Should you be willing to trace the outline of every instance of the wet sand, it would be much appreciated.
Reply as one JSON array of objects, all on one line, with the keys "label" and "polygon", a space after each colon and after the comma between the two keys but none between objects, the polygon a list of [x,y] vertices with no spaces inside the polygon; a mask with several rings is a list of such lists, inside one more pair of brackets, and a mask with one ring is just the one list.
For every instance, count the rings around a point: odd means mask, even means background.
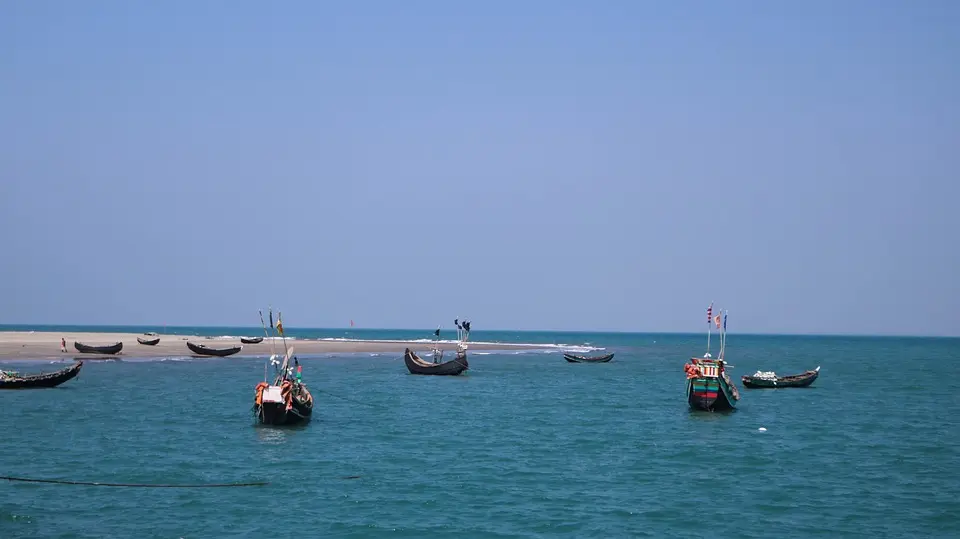
[{"label": "wet sand", "polygon": [[[159,335],[160,341],[155,347],[137,343],[137,336],[145,339],[156,338],[134,333],[60,333],[48,332],[0,332],[0,360],[46,360],[67,358],[100,359],[174,357],[191,357],[195,355],[186,346],[187,341],[215,348],[242,346],[242,351],[230,358],[254,357],[267,357],[272,353],[269,339],[257,344],[242,344],[239,338],[227,339],[178,335]],[[407,347],[419,352],[430,350],[432,343],[405,341],[335,341],[295,340],[287,339],[287,345],[293,347],[297,356],[344,353],[395,353],[401,356]],[[552,344],[539,345],[496,343],[469,343],[469,350],[525,350],[553,348]],[[74,346],[74,341],[93,346],[111,345],[119,341],[123,343],[123,350],[117,355],[85,354],[79,353]],[[457,344],[450,342],[440,342],[440,349],[454,350]],[[67,352],[62,352],[60,346],[61,337],[66,340]],[[282,350],[282,345],[277,341],[276,350]]]}]

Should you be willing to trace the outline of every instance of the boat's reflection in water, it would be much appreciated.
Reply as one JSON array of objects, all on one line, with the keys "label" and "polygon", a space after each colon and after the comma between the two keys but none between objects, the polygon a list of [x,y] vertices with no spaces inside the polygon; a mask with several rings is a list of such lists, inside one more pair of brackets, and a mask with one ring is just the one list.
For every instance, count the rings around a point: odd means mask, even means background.
[{"label": "boat's reflection in water", "polygon": [[259,424],[255,424],[254,429],[260,442],[275,445],[283,444],[294,439],[304,431],[307,425],[276,426]]}]

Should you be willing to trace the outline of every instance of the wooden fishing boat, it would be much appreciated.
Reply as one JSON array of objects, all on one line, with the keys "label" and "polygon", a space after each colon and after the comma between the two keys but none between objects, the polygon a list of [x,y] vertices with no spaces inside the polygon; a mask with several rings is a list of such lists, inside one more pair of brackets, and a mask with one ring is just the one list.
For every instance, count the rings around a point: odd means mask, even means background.
[{"label": "wooden fishing boat", "polygon": [[[266,372],[263,381],[256,385],[253,410],[258,423],[266,425],[279,426],[302,424],[310,421],[314,405],[314,400],[307,386],[302,380],[302,367],[291,349],[286,347],[286,340],[282,339],[284,353],[283,362],[276,361],[276,355],[271,355],[270,363],[275,365],[279,364],[272,384],[266,381]],[[278,312],[276,331],[279,337],[283,337],[282,321]],[[290,357],[293,357],[295,372],[290,366]],[[271,327],[273,327],[272,312],[271,308]]]},{"label": "wooden fishing boat", "polygon": [[144,339],[140,337],[137,337],[137,342],[142,345],[153,346],[157,345],[159,342],[161,338],[157,337],[150,339]]},{"label": "wooden fishing boat", "polygon": [[[718,411],[733,410],[740,399],[739,391],[730,379],[726,371],[731,366],[726,363],[724,359],[726,340],[726,312],[722,316],[722,327],[720,313],[715,318],[712,314],[713,303],[707,309],[708,330],[707,335],[707,351],[702,358],[691,358],[690,363],[684,364],[684,370],[687,378],[686,387],[686,395],[688,403],[691,409],[708,411]],[[714,323],[720,331],[720,351],[717,359],[712,358],[710,352],[710,328]]]},{"label": "wooden fishing boat", "polygon": [[263,341],[263,337],[241,337],[240,340],[242,344],[257,344],[262,342]]},{"label": "wooden fishing boat", "polygon": [[613,353],[605,355],[589,357],[590,356],[585,356],[568,353],[564,353],[564,358],[567,362],[576,363],[605,363],[611,361],[614,356]]},{"label": "wooden fishing boat", "polygon": [[238,346],[226,348],[213,348],[200,344],[196,344],[188,341],[186,345],[191,351],[198,355],[205,356],[209,356],[226,357],[240,352],[243,346]]},{"label": "wooden fishing boat", "polygon": [[44,388],[52,388],[72,379],[78,375],[83,365],[83,361],[78,361],[73,365],[64,369],[50,373],[44,373],[32,375],[24,375],[14,372],[0,370],[0,389],[21,389]]},{"label": "wooden fishing boat", "polygon": [[763,372],[759,371],[751,376],[744,375],[741,379],[742,383],[745,388],[785,388],[808,387],[818,378],[820,366],[815,369],[800,374],[784,376],[777,376],[775,372]]},{"label": "wooden fishing boat", "polygon": [[123,342],[118,342],[112,345],[96,346],[87,345],[76,341],[74,343],[76,350],[82,353],[99,354],[116,354],[120,352],[123,346]]},{"label": "wooden fishing boat", "polygon": [[722,359],[696,358],[691,358],[691,363],[685,364],[684,370],[687,374],[686,394],[689,406],[693,409],[708,411],[722,411],[734,409],[740,398],[739,392],[734,384],[730,380],[725,371],[725,364]]},{"label": "wooden fishing boat", "polygon": [[445,362],[437,363],[432,363],[422,359],[410,349],[406,348],[404,356],[404,361],[408,369],[411,374],[426,375],[449,375],[447,376],[459,375],[470,368],[465,351],[458,351],[454,359]]}]

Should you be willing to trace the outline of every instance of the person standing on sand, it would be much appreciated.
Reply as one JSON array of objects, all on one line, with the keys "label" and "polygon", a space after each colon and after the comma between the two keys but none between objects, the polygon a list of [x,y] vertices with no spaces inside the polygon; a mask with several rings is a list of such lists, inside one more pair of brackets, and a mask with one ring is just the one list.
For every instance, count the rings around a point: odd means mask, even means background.
[{"label": "person standing on sand", "polygon": [[67,352],[65,339],[63,336],[61,339],[61,350],[64,354],[65,353]]}]

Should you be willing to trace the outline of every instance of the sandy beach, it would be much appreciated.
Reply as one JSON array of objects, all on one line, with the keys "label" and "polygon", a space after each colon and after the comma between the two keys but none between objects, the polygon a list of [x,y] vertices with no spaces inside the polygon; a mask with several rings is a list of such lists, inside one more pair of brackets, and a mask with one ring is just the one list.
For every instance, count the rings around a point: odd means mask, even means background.
[{"label": "sandy beach", "polygon": [[[186,346],[187,341],[212,347],[223,348],[242,345],[242,351],[231,358],[256,357],[268,357],[272,351],[270,341],[266,340],[257,344],[242,344],[239,338],[212,338],[200,336],[170,335],[159,335],[160,341],[155,347],[137,343],[137,337],[149,338],[142,334],[128,333],[102,333],[0,332],[0,360],[48,360],[62,358],[104,359],[168,357],[189,357],[194,355]],[[401,356],[406,346],[418,352],[429,350],[432,343],[405,341],[336,341],[295,340],[287,339],[288,346],[293,346],[297,355],[329,354],[334,353],[395,353]],[[469,343],[469,350],[525,350],[550,348],[555,345],[506,344],[502,343]],[[74,347],[75,341],[94,346],[110,345],[119,342],[123,343],[123,350],[117,355],[81,354]],[[440,342],[440,348],[451,351],[456,345],[451,342]],[[67,352],[62,352],[60,346],[61,337],[66,340]]]}]

